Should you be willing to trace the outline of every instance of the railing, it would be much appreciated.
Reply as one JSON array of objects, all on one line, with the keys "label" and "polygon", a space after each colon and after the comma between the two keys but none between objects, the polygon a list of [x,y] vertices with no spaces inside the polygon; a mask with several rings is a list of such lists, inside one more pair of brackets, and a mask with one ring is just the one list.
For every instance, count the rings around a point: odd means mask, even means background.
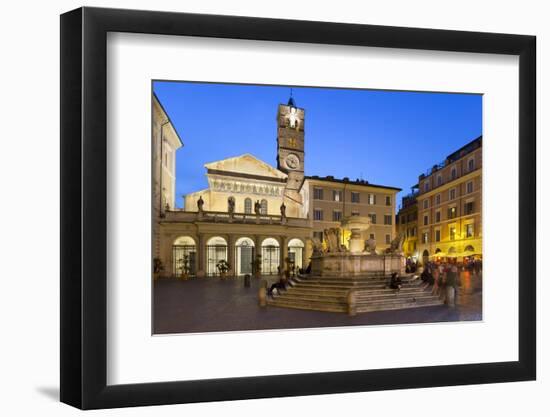
[{"label": "railing", "polygon": [[285,217],[284,219],[279,215],[272,215],[236,213],[231,214],[227,212],[205,211],[201,212],[190,212],[176,209],[165,211],[163,221],[170,222],[198,222],[221,223],[257,224],[283,224],[291,226],[304,227],[309,227],[310,223],[309,219],[303,218]]},{"label": "railing", "polygon": [[446,166],[447,165],[447,161],[443,161],[439,163],[434,165],[419,177],[423,178],[429,176],[434,173],[440,170]]}]

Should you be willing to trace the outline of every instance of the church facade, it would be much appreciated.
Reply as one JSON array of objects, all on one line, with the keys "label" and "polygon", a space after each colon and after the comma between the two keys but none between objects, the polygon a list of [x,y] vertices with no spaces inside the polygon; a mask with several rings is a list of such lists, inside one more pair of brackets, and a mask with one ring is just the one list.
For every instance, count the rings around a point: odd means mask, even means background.
[{"label": "church facade", "polygon": [[[263,275],[275,274],[286,269],[289,262],[297,268],[307,267],[312,252],[314,239],[323,242],[323,230],[338,226],[345,217],[356,215],[367,216],[371,219],[370,238],[376,239],[379,250],[384,250],[395,237],[395,198],[399,188],[371,184],[363,180],[337,179],[333,177],[305,176],[305,110],[297,107],[292,97],[287,104],[279,104],[277,112],[277,168],[248,153],[205,164],[208,187],[185,195],[183,209],[176,209],[173,201],[163,201],[163,205],[153,210],[153,234],[158,247],[153,254],[163,266],[162,276],[178,276],[185,272],[199,277],[219,274],[219,262],[227,261],[229,275],[240,275],[251,273],[255,262],[259,264]],[[153,112],[153,119],[159,117],[170,120],[163,112]],[[346,245],[348,237],[343,233],[342,244]],[[175,165],[169,177],[175,178]],[[153,133],[153,142],[161,138]],[[154,120],[154,128],[162,123]],[[154,143],[153,148],[160,147]]]}]

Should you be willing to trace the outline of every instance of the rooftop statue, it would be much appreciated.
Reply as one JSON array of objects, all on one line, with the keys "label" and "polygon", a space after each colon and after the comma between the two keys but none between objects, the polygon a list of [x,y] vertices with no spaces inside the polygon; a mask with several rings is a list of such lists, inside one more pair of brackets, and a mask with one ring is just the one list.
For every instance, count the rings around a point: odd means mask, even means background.
[{"label": "rooftop statue", "polygon": [[235,210],[235,201],[234,197],[229,197],[228,200],[228,211],[230,215],[233,215]]},{"label": "rooftop statue", "polygon": [[203,201],[202,197],[201,195],[197,201],[197,205],[199,213],[202,213],[203,211],[204,199]]}]

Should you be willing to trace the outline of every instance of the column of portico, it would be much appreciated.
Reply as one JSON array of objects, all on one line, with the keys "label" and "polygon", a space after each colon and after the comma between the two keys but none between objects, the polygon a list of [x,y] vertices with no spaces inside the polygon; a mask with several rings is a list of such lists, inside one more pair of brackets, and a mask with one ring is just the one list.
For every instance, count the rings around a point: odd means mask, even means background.
[{"label": "column of portico", "polygon": [[227,238],[228,246],[227,261],[230,265],[230,268],[227,275],[231,276],[236,274],[235,265],[236,258],[235,249],[235,245],[236,239],[235,235],[228,235]]},{"label": "column of portico", "polygon": [[[258,235],[251,236],[253,237],[255,247],[254,254],[254,261],[256,260],[258,255],[262,256],[262,251],[261,246],[262,240],[262,236]],[[263,265],[263,258],[261,258],[261,262],[260,266],[262,269]],[[260,272],[263,274],[263,271]]]},{"label": "column of portico", "polygon": [[204,234],[198,233],[197,259],[197,277],[204,277],[206,272],[205,269],[205,260],[207,255],[206,252],[206,239]]},{"label": "column of portico", "polygon": [[279,237],[280,249],[280,268],[281,274],[284,274],[284,272],[286,268],[286,264],[285,259],[289,256],[288,253],[288,237],[284,236]]}]

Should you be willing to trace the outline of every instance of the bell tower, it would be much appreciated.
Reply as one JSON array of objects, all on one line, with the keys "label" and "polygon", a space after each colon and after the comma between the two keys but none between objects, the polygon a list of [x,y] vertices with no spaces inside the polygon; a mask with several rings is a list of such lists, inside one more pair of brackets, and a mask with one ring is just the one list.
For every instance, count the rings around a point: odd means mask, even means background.
[{"label": "bell tower", "polygon": [[302,185],[304,178],[304,143],[305,121],[305,110],[297,107],[291,93],[287,106],[281,103],[278,107],[277,118],[277,168],[288,175],[288,179],[285,193],[287,197],[292,199],[298,202],[302,202],[298,192]]}]

